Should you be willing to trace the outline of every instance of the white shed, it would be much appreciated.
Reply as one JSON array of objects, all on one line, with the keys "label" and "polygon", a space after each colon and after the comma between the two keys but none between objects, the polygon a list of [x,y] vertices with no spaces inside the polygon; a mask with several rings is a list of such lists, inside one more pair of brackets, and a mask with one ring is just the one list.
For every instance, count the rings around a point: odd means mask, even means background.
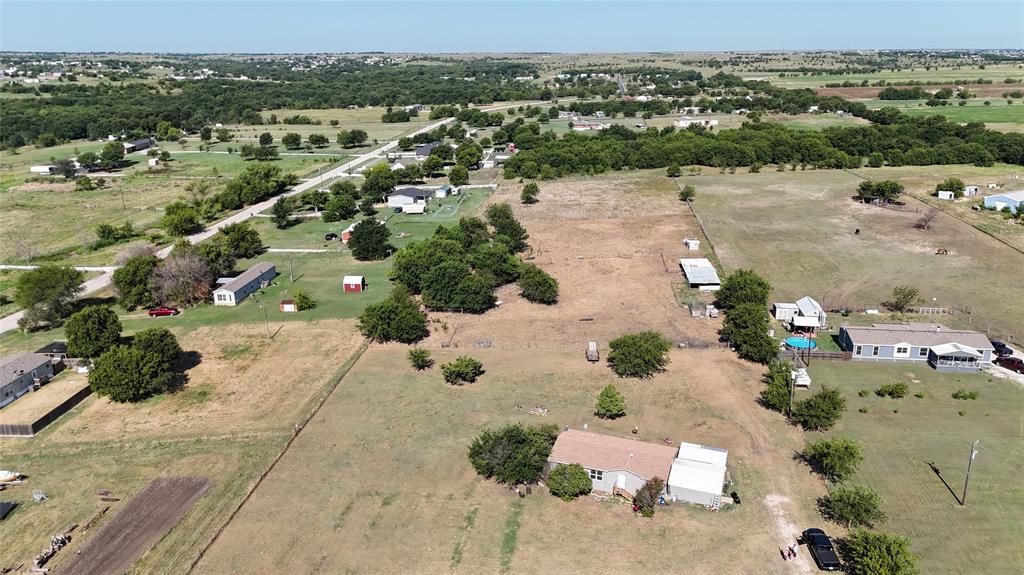
[{"label": "white shed", "polygon": [[680,500],[707,506],[716,506],[720,500],[726,479],[727,450],[698,444],[682,442],[669,474],[667,485],[667,493],[674,502]]},{"label": "white shed", "polygon": [[777,320],[788,321],[799,314],[799,308],[796,303],[780,302],[774,303],[774,318]]},{"label": "white shed", "polygon": [[714,266],[707,258],[683,258],[679,260],[680,266],[687,280],[689,287],[696,288],[700,291],[716,291],[720,288],[721,282]]},{"label": "white shed", "polygon": [[955,199],[955,193],[951,191],[939,190],[941,191],[937,191],[937,195],[938,199],[947,200],[951,201]]},{"label": "white shed", "polygon": [[426,206],[425,204],[406,204],[401,206],[401,210],[403,214],[424,214]]},{"label": "white shed", "polygon": [[700,242],[698,239],[690,238],[685,238],[683,241],[684,245],[686,246],[688,250],[693,251],[699,250],[700,246]]}]

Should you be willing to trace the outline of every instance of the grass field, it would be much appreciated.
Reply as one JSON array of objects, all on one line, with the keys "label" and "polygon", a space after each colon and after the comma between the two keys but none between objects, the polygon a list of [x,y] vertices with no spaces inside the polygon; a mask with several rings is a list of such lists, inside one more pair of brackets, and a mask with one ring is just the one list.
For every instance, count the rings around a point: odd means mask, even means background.
[{"label": "grass field", "polygon": [[[998,84],[1007,78],[1024,80],[1024,71],[1017,64],[989,64],[983,69],[973,66],[964,66],[959,69],[949,68],[935,68],[928,70],[922,67],[897,71],[886,70],[867,74],[850,74],[836,75],[772,77],[778,74],[768,74],[773,84],[788,88],[809,88],[822,87],[830,83],[854,82],[858,84],[866,79],[870,83],[884,80],[892,84],[899,84],[912,81],[953,83],[957,80],[989,79]],[[749,72],[741,72],[740,75],[747,78],[765,78],[765,73]],[[1020,84],[1006,84],[1007,88],[1011,89]]]},{"label": "grass field", "polygon": [[[897,366],[885,364],[815,362],[809,370],[815,382],[840,387],[848,401],[848,411],[830,435],[845,435],[862,442],[865,458],[851,484],[868,486],[882,494],[888,519],[880,528],[907,535],[920,558],[921,573],[1018,573],[1024,571],[1024,554],[1019,542],[1024,533],[1024,484],[1020,481],[1021,463],[1024,458],[1024,390],[1009,381],[982,375],[940,374],[925,366]],[[967,505],[962,508],[955,499],[961,495],[967,460],[973,440],[981,441],[981,450],[973,465]],[[906,398],[895,400],[875,396],[872,391],[880,385],[899,381],[908,383],[911,392]],[[979,400],[955,400],[950,395],[959,389],[980,391]],[[955,496],[929,468],[929,461],[938,468]],[[857,397],[862,388],[872,392],[868,397]],[[913,397],[918,392],[926,394],[924,398]]]},{"label": "grass field", "polygon": [[[700,176],[684,179],[698,190],[694,205],[726,271],[749,267],[768,278],[774,286],[773,298],[783,302],[809,294],[828,306],[876,306],[889,297],[893,286],[907,284],[918,287],[924,300],[938,306],[955,306],[972,310],[975,329],[1018,340],[1024,333],[1024,312],[1005,304],[1004,295],[1018,290],[1024,267],[1024,256],[960,221],[940,215],[926,232],[913,226],[928,208],[911,200],[910,211],[901,212],[863,205],[849,200],[862,178],[844,171],[809,171],[798,172]],[[1002,168],[935,167],[920,169],[865,169],[858,172],[875,178],[908,178],[907,190],[920,191],[951,175],[998,181],[1013,170]],[[942,247],[950,251],[949,256],[935,256],[935,249]]]}]

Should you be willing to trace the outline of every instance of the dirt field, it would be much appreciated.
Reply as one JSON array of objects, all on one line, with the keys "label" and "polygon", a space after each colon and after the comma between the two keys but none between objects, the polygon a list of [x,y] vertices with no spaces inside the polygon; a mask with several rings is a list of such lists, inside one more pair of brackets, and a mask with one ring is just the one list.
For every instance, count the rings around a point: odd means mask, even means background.
[{"label": "dirt field", "polygon": [[239,433],[255,434],[288,426],[311,395],[319,389],[358,345],[361,339],[351,320],[334,320],[296,324],[285,324],[270,342],[265,339],[265,327],[259,323],[201,328],[181,337],[181,344],[186,351],[196,351],[203,360],[188,372],[188,382],[182,390],[134,405],[116,404],[104,398],[89,399],[84,410],[55,431],[55,439],[70,442],[105,440],[112,441],[142,436],[151,437],[203,436]]},{"label": "dirt field", "polygon": [[207,479],[193,477],[174,477],[154,480],[149,486],[136,496],[81,549],[73,557],[58,573],[81,575],[103,575],[121,572],[128,568],[151,546],[169,531],[204,493],[210,485]]},{"label": "dirt field", "polygon": [[[419,374],[406,366],[404,346],[375,346],[364,356],[197,567],[197,573],[401,573],[414,568],[418,573],[585,572],[599,568],[612,572],[668,572],[793,573],[795,565],[781,563],[777,550],[791,525],[803,527],[813,521],[813,501],[824,487],[790,457],[803,441],[801,433],[755,403],[760,368],[740,362],[728,351],[674,350],[668,372],[645,381],[619,380],[603,365],[588,365],[576,351],[473,349],[488,371],[478,383],[461,389],[444,385],[436,368]],[[466,458],[465,447],[482,428],[514,421],[557,424],[628,437],[635,424],[643,441],[697,441],[730,449],[730,469],[744,503],[720,514],[682,505],[659,511],[653,521],[638,521],[625,505],[586,498],[566,504],[542,491],[521,501],[504,488],[477,478]],[[608,383],[615,383],[626,397],[628,415],[616,421],[601,421],[591,415],[596,394]],[[547,417],[530,415],[515,406],[547,406]],[[453,358],[457,351],[436,352],[438,363]]]},{"label": "dirt field", "polygon": [[426,345],[431,348],[447,341],[460,348],[475,347],[483,339],[500,348],[579,349],[581,355],[588,340],[595,340],[602,344],[626,331],[657,329],[673,340],[716,340],[717,323],[691,318],[672,294],[682,279],[677,260],[682,257],[700,257],[703,253],[686,251],[682,243],[683,237],[696,237],[700,233],[687,207],[676,199],[675,184],[668,178],[653,179],[648,175],[621,174],[603,177],[540,183],[539,204],[523,206],[518,202],[519,186],[503,185],[488,203],[509,202],[529,234],[535,263],[556,278],[560,285],[560,302],[552,306],[533,305],[520,297],[517,286],[507,286],[497,293],[502,305],[482,316],[454,314],[431,314],[436,329]]}]

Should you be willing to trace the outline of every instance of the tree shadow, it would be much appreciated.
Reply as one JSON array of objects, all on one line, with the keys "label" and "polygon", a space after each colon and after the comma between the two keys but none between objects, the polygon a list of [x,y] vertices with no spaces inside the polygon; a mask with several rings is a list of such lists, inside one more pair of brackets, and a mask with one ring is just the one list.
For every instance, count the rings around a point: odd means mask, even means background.
[{"label": "tree shadow", "polygon": [[187,351],[182,353],[178,360],[174,366],[175,371],[170,384],[167,389],[167,393],[177,393],[183,390],[189,381],[187,371],[199,365],[202,360],[202,354],[196,351]]},{"label": "tree shadow", "polygon": [[926,464],[930,467],[931,471],[937,476],[959,505],[964,505],[960,498],[941,474],[941,470],[936,466],[934,462],[927,462]]}]

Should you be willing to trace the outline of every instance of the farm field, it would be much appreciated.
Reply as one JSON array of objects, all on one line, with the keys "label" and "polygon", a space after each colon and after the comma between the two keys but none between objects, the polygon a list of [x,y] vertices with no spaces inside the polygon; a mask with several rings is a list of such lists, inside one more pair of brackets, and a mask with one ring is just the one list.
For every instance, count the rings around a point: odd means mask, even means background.
[{"label": "farm field", "polygon": [[[527,363],[522,349],[472,349],[488,371],[477,383],[460,389],[444,385],[436,368],[419,374],[407,366],[404,346],[374,346],[361,360],[197,567],[202,573],[341,572],[399,572],[415,564],[419,572],[551,572],[602,566],[617,572],[683,570],[790,573],[778,559],[775,511],[797,526],[807,522],[821,486],[787,455],[800,444],[800,433],[754,403],[759,369],[736,361],[727,351],[675,351],[668,372],[646,381],[618,380],[602,365],[588,365],[579,351],[533,350]],[[523,501],[507,489],[476,477],[465,456],[467,444],[483,427],[515,421],[531,424],[552,423],[629,437],[631,426],[640,426],[639,440],[684,439],[729,447],[733,476],[744,503],[720,514],[680,505],[660,510],[651,523],[635,519],[627,505],[586,498],[567,504],[538,489]],[[606,383],[618,384],[634,411],[616,422],[602,422],[591,415],[595,396]],[[546,417],[529,415],[514,406],[547,406]],[[467,351],[434,349],[439,363]],[[764,503],[766,496],[779,507],[777,511]],[[789,492],[795,499],[777,497]]]},{"label": "farm field", "polygon": [[[942,374],[923,366],[818,361],[812,364],[809,371],[815,382],[839,387],[848,400],[848,411],[829,435],[845,435],[861,442],[865,458],[850,484],[869,486],[881,495],[888,518],[879,528],[909,536],[913,550],[920,556],[920,573],[1016,573],[1024,570],[1024,558],[1019,543],[1024,523],[1024,490],[1019,479],[1024,448],[1021,409],[1024,404],[1024,391],[1013,382],[981,374]],[[858,391],[900,381],[909,384],[910,395],[898,400],[874,396],[858,397]],[[974,440],[980,440],[980,450],[972,469],[967,505],[961,508],[956,498],[962,494],[966,463]],[[959,389],[981,392],[978,400],[956,400],[950,395]],[[933,462],[950,488],[929,468]],[[912,395],[919,392],[926,394],[922,399]],[[857,411],[866,406],[868,413]]]},{"label": "farm field", "polygon": [[[1015,64],[986,64],[983,70],[975,66],[962,66],[959,70],[950,67],[927,69],[923,66],[897,71],[886,70],[872,73],[807,76],[790,75],[780,78],[775,74],[769,74],[754,72],[737,72],[741,76],[748,78],[766,78],[776,85],[787,88],[824,88],[825,84],[848,82],[859,83],[867,79],[868,84],[884,80],[894,85],[904,84],[908,82],[940,82],[954,84],[959,80],[974,80],[981,79],[992,80],[993,84],[970,85],[970,89],[998,86],[1011,88],[1020,84],[1002,84],[1003,80],[1010,78],[1017,80],[1024,80],[1024,70]],[[933,86],[922,86],[929,91]]]},{"label": "farm field", "polygon": [[[1003,296],[1018,290],[1024,269],[1024,255],[958,220],[940,214],[926,232],[913,227],[928,208],[911,200],[906,213],[857,203],[850,199],[863,175],[876,179],[908,177],[907,191],[922,191],[947,177],[973,175],[992,182],[1013,172],[1008,168],[932,167],[918,171],[912,168],[863,169],[854,174],[844,171],[815,171],[729,175],[704,175],[683,179],[697,188],[696,209],[727,273],[739,268],[752,268],[769,279],[775,288],[772,298],[785,302],[810,294],[827,307],[854,306],[878,307],[896,285],[910,284],[920,288],[922,298],[936,306],[951,306],[971,310],[974,326],[992,335],[1019,339],[1024,332],[1024,315],[1012,307],[1006,308]],[[935,256],[936,248],[949,249],[949,256]]]}]

